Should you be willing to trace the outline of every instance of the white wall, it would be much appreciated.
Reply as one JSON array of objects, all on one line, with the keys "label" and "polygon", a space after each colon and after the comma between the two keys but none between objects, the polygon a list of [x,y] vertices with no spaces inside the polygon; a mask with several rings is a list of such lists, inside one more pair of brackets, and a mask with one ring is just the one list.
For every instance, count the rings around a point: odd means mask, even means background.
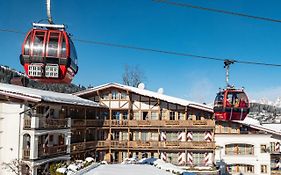
[{"label": "white wall", "polygon": [[[254,167],[254,174],[261,174],[261,165],[267,165],[267,174],[270,174],[270,153],[261,153],[261,149],[259,145],[264,144],[268,147],[270,146],[271,136],[270,134],[266,135],[267,134],[244,134],[246,135],[240,134],[217,134],[215,135],[216,147],[220,146],[222,148],[220,149],[216,149],[215,160],[215,162],[220,162],[221,158],[226,164],[244,164],[253,165]],[[232,143],[234,144],[239,143],[246,144],[250,144],[254,145],[254,155],[225,155],[225,145],[230,144]]]},{"label": "white wall", "polygon": [[2,131],[0,134],[0,174],[3,175],[13,175],[15,174],[3,169],[2,163],[8,163],[15,159],[18,159],[19,156],[22,157],[19,154],[19,129],[20,117],[19,113],[23,111],[23,106],[16,104],[0,103],[0,131]]}]

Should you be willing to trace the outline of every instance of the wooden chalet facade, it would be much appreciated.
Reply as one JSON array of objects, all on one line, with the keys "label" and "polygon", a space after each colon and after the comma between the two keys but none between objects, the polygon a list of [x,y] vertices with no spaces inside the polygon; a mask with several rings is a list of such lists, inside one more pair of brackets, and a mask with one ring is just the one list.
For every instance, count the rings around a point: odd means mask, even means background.
[{"label": "wooden chalet facade", "polygon": [[[71,125],[72,138],[71,151],[72,157],[84,156],[85,154],[94,155],[97,160],[105,160],[111,162],[122,162],[125,158],[134,157],[140,159],[146,157],[160,158],[165,161],[178,165],[194,167],[201,166],[206,167],[213,167],[214,161],[215,144],[214,139],[215,122],[212,118],[212,109],[206,105],[194,103],[181,99],[146,90],[114,83],[111,83],[76,93],[80,97],[94,101],[107,108],[107,110],[101,110],[86,116],[85,118],[72,118],[72,127]],[[87,116],[96,116],[89,120]]]}]

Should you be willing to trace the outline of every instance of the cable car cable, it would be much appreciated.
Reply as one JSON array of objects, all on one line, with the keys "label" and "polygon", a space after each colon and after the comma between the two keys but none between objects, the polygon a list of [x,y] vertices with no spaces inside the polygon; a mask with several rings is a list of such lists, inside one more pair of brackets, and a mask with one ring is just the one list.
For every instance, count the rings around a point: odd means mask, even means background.
[{"label": "cable car cable", "polygon": [[161,3],[176,6],[187,8],[191,8],[201,10],[214,12],[219,13],[230,15],[244,17],[253,19],[258,20],[273,22],[277,23],[281,23],[281,20],[277,19],[276,19],[265,17],[256,16],[247,14],[241,13],[230,11],[219,9],[204,7],[191,4],[187,3],[183,3],[177,2],[166,0],[151,0],[158,3]]},{"label": "cable car cable", "polygon": [[[128,49],[142,51],[149,52],[153,52],[158,53],[171,55],[182,56],[192,58],[209,60],[226,62],[224,61],[226,60],[230,60],[236,62],[234,63],[247,64],[255,65],[266,66],[281,67],[281,64],[268,63],[264,62],[258,62],[250,61],[238,60],[234,59],[222,58],[206,56],[198,55],[187,53],[173,51],[163,50],[148,48],[134,46],[121,44],[112,43],[100,41],[91,40],[87,40],[76,38],[74,36],[73,40],[76,41],[89,44],[99,45],[111,47]],[[25,34],[26,33],[18,31],[6,29],[0,29],[0,32],[4,32],[21,34]]]}]

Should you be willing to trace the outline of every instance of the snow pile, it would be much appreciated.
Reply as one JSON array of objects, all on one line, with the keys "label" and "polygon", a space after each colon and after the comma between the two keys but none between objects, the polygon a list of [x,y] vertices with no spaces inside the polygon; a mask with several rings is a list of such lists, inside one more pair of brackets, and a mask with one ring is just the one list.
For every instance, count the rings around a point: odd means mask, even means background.
[{"label": "snow pile", "polygon": [[87,157],[84,161],[82,160],[76,160],[67,165],[63,165],[63,166],[57,169],[56,168],[56,172],[68,175],[81,175],[96,167],[100,165],[99,163],[94,163],[94,158],[90,157]]},{"label": "snow pile", "polygon": [[125,158],[123,162],[120,164],[136,164],[137,163],[137,159],[135,158]]}]

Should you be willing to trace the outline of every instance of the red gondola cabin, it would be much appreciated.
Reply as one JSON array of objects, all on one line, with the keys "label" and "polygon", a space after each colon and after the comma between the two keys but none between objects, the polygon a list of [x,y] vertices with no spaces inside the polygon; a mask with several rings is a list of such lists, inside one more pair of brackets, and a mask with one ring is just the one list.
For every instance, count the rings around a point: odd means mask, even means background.
[{"label": "red gondola cabin", "polygon": [[69,36],[66,32],[63,26],[63,29],[51,28],[34,28],[30,30],[25,38],[24,42],[22,46],[22,52],[20,58],[21,63],[24,67],[25,71],[29,78],[42,82],[47,83],[65,83],[69,84],[72,80],[78,70],[77,61],[77,56],[75,48],[73,43]]},{"label": "red gondola cabin", "polygon": [[247,115],[249,112],[249,103],[248,98],[246,94],[243,90],[239,89],[228,88],[224,90],[219,92],[216,97],[214,104],[214,109],[215,119],[218,120],[228,121],[229,120],[244,120]]}]

